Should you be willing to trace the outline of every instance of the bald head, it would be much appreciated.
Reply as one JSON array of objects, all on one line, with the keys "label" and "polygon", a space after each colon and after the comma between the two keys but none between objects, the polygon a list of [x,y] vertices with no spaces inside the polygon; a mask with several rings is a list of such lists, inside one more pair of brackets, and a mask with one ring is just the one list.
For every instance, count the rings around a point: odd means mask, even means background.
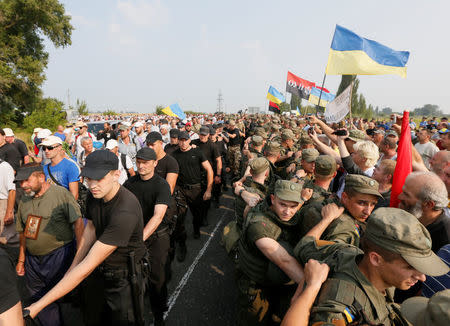
[{"label": "bald head", "polygon": [[447,207],[448,201],[448,194],[446,186],[442,180],[435,173],[431,172],[413,172],[406,178],[405,183],[403,188],[405,193],[409,193],[413,197],[415,197],[417,201],[425,202],[430,201],[434,202],[435,209],[442,209]]},{"label": "bald head", "polygon": [[438,175],[440,177],[442,176],[443,170],[446,165],[450,163],[450,151],[444,150],[440,150],[442,151],[437,152],[429,161],[432,171]]}]

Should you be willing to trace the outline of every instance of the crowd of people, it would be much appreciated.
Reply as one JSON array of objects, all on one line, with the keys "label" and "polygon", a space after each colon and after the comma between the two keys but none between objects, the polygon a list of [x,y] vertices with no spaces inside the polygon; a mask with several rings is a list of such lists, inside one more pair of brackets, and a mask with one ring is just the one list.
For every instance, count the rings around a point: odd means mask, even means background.
[{"label": "crowd of people", "polygon": [[[406,178],[397,208],[389,206],[397,158],[398,141],[402,133],[402,117],[394,115],[388,120],[347,119],[331,125],[317,116],[298,116],[226,114],[193,115],[184,120],[173,117],[146,114],[103,119],[104,128],[95,134],[89,131],[87,122],[100,120],[99,116],[87,116],[54,130],[35,128],[27,146],[10,128],[0,129],[0,294],[0,324],[19,325],[22,319],[37,320],[43,325],[64,325],[58,299],[70,294],[81,308],[84,325],[144,325],[144,295],[149,297],[154,325],[164,325],[172,260],[184,261],[188,252],[187,237],[200,238],[200,230],[209,224],[211,205],[218,209],[222,193],[230,191],[235,195],[234,218],[223,230],[222,242],[231,263],[235,265],[237,321],[239,325],[450,325],[450,216],[448,195],[450,191],[450,129],[446,118],[423,118],[418,126],[411,118],[412,173]],[[17,274],[25,279],[28,298],[17,292]],[[193,234],[188,236],[185,225],[188,209],[192,215]]]}]

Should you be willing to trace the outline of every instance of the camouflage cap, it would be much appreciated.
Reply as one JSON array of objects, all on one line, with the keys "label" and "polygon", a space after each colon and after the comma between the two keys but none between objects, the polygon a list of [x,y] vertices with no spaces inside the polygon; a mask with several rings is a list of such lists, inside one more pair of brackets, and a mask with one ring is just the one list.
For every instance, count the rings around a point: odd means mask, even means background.
[{"label": "camouflage cap", "polygon": [[264,140],[263,139],[262,137],[258,135],[254,135],[253,137],[252,135],[251,141],[252,145],[256,146],[260,146],[262,145]]},{"label": "camouflage cap", "polygon": [[295,137],[294,133],[289,129],[284,129],[281,134],[282,141],[283,140],[294,139]]},{"label": "camouflage cap", "polygon": [[328,176],[333,175],[336,171],[337,168],[335,159],[332,156],[328,155],[321,155],[316,159],[315,164],[315,174],[317,174],[323,176]]},{"label": "camouflage cap", "polygon": [[268,160],[267,159],[263,157],[259,157],[252,160],[249,164],[250,168],[254,175],[255,174],[259,174],[265,171],[269,168],[270,165]]},{"label": "camouflage cap", "polygon": [[349,189],[351,189],[359,193],[366,194],[374,195],[383,198],[381,194],[380,194],[378,190],[379,186],[378,182],[371,178],[363,175],[353,174],[348,174],[345,178],[345,185],[344,192]]},{"label": "camouflage cap", "polygon": [[260,130],[255,130],[254,136],[255,135],[262,137],[263,139],[267,139],[268,137],[268,136],[264,129],[262,127],[261,129],[257,128]]},{"label": "camouflage cap", "polygon": [[268,152],[272,153],[281,152],[281,147],[279,143],[274,141],[270,141],[266,146],[265,151]]},{"label": "camouflage cap", "polygon": [[449,267],[431,250],[432,242],[429,232],[421,222],[413,215],[401,209],[395,208],[384,207],[376,210],[372,213],[368,219],[365,236],[368,240],[381,247],[387,250],[398,254],[415,269],[424,274],[432,276],[437,276],[445,274],[449,272]]},{"label": "camouflage cap", "polygon": [[421,326],[445,326],[450,325],[450,288],[436,293],[430,298],[422,297],[413,297],[405,300],[401,306],[401,312],[404,317],[414,325]]},{"label": "camouflage cap", "polygon": [[302,150],[302,160],[309,163],[316,161],[320,154],[316,149],[312,148],[309,148]]},{"label": "camouflage cap", "polygon": [[272,123],[271,128],[278,131],[279,130],[282,128],[280,125],[276,124],[273,124]]},{"label": "camouflage cap", "polygon": [[299,142],[301,147],[302,146],[308,144],[314,144],[313,140],[307,135],[303,135],[301,136]]},{"label": "camouflage cap", "polygon": [[291,201],[301,203],[304,201],[301,198],[301,192],[302,188],[300,184],[296,183],[286,180],[278,180],[275,184],[274,192],[275,196],[276,196],[282,200]]},{"label": "camouflage cap", "polygon": [[355,129],[352,129],[348,131],[349,135],[348,138],[353,141],[357,142],[362,141],[366,139],[366,134],[364,131]]},{"label": "camouflage cap", "polygon": [[235,120],[230,120],[229,123],[230,126],[235,126],[236,124]]}]

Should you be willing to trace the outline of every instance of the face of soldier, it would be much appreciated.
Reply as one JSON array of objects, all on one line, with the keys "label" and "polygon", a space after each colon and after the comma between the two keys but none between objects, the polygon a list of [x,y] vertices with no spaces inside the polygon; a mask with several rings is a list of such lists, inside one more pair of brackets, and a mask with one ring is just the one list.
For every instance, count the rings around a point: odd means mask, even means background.
[{"label": "face of soldier", "polygon": [[283,200],[274,195],[271,195],[271,198],[272,204],[271,208],[274,212],[281,220],[285,221],[289,221],[295,214],[299,209],[300,205],[301,204],[293,201],[289,201]]},{"label": "face of soldier", "polygon": [[136,161],[136,166],[137,164],[138,171],[141,177],[145,178],[147,176],[152,175],[157,164],[157,161],[155,160],[147,160],[139,159],[139,157]]},{"label": "face of soldier", "polygon": [[108,173],[100,180],[96,180],[85,177],[88,187],[92,194],[94,198],[98,199],[103,198],[108,198],[111,193],[114,189],[115,183],[117,182],[120,175],[120,170],[115,170]]},{"label": "face of soldier", "polygon": [[413,286],[419,281],[425,281],[426,278],[424,274],[421,273],[415,269],[402,258],[395,259],[389,262],[385,261],[380,255],[379,260],[377,266],[378,273],[380,277],[384,284],[384,288],[393,287],[402,290],[406,290]]},{"label": "face of soldier", "polygon": [[303,160],[301,162],[302,167],[305,172],[309,174],[313,174],[315,169],[315,162],[307,162]]},{"label": "face of soldier", "polygon": [[373,210],[378,201],[378,197],[374,195],[358,193],[353,194],[355,195],[350,196],[345,192],[343,192],[341,200],[346,209],[347,209],[352,217],[361,222],[365,222]]}]

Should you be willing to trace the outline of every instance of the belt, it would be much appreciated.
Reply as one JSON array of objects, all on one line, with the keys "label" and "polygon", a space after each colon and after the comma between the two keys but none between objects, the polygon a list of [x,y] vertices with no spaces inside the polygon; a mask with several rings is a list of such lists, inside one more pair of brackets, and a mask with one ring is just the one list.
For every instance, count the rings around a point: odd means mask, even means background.
[{"label": "belt", "polygon": [[181,184],[180,186],[181,188],[190,190],[192,189],[201,187],[201,183],[198,183],[194,184]]},{"label": "belt", "polygon": [[165,234],[168,234],[169,227],[167,226],[162,229],[158,231],[153,232],[153,233],[150,237],[150,238],[154,236],[156,237],[160,237]]}]

